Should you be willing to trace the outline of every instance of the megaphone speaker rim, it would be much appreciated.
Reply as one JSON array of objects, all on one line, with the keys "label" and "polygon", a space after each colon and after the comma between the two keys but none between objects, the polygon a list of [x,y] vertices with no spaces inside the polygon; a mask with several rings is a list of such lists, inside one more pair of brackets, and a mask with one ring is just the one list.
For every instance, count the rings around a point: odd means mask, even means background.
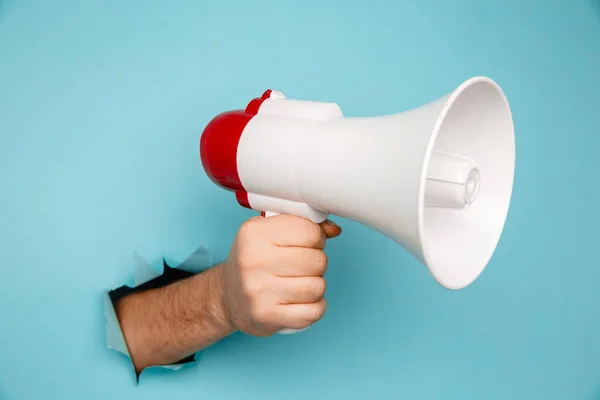
[{"label": "megaphone speaker rim", "polygon": [[[497,246],[506,220],[513,187],[515,162],[514,127],[509,103],[503,91],[495,81],[485,76],[476,76],[465,81],[449,95],[435,124],[428,145],[421,171],[420,181],[418,219],[419,238],[422,248],[424,262],[436,280],[444,287],[450,289],[461,289],[469,285],[479,277],[489,262]],[[448,118],[455,110],[460,101],[469,90],[473,90],[478,85],[482,87],[483,97],[492,96],[487,99],[497,108],[490,110],[491,115],[498,118],[503,128],[501,133],[495,132],[497,143],[489,143],[493,145],[499,144],[500,156],[498,166],[502,166],[502,172],[492,171],[497,176],[501,176],[499,189],[500,195],[493,199],[489,196],[486,201],[491,202],[496,201],[493,216],[489,218],[489,225],[482,234],[487,236],[478,239],[483,245],[479,249],[466,244],[464,248],[475,253],[471,256],[467,254],[459,254],[460,249],[448,248],[452,239],[447,235],[441,240],[432,239],[432,231],[428,226],[428,222],[425,214],[438,211],[427,210],[424,204],[427,173],[430,157],[440,137],[440,133],[448,122]],[[453,229],[462,229],[454,226],[446,228],[449,232]],[[449,212],[472,212],[468,210],[446,211]],[[486,176],[483,170],[482,182],[485,182]],[[442,256],[444,252],[451,254],[447,257]],[[470,221],[472,225],[482,221]],[[480,215],[483,210],[476,210]]]}]

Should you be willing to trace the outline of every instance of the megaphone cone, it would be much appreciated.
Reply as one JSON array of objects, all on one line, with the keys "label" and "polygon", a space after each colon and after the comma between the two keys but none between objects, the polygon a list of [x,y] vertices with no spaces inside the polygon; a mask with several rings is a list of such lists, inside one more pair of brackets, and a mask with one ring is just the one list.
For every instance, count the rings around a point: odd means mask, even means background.
[{"label": "megaphone cone", "polygon": [[473,77],[445,97],[411,110],[392,115],[364,118],[345,118],[337,104],[286,99],[280,92],[269,91],[251,102],[246,109],[223,113],[211,121],[203,132],[200,147],[201,159],[206,172],[215,183],[235,193],[239,204],[260,212],[296,214],[319,223],[332,214],[360,222],[392,238],[422,262],[441,285],[449,289],[459,289],[468,286],[480,275],[494,253],[507,217],[514,176],[515,151],[513,122],[508,102],[499,86],[488,77]]}]

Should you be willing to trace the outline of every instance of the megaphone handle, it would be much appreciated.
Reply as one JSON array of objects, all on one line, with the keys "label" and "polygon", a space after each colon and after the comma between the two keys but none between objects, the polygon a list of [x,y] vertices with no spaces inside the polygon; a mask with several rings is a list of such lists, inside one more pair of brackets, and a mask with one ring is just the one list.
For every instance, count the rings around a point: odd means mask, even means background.
[{"label": "megaphone handle", "polygon": [[[278,332],[280,334],[291,334],[298,333],[307,329],[309,328],[307,326],[306,328],[300,329],[283,329]],[[264,217],[269,217],[279,215],[279,213],[273,212],[263,212],[260,214]]]}]

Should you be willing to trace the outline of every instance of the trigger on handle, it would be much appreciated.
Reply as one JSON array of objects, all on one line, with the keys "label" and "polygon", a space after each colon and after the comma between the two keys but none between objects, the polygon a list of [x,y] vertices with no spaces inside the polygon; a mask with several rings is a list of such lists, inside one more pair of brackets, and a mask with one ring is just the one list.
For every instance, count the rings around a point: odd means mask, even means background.
[{"label": "trigger on handle", "polygon": [[266,210],[277,210],[260,213],[267,217],[277,215],[281,213],[294,215],[308,219],[316,223],[320,223],[326,220],[328,216],[327,212],[320,211],[313,208],[307,204],[301,202],[281,199],[263,195],[254,194],[249,192],[248,195],[248,199],[252,209],[257,211]]}]

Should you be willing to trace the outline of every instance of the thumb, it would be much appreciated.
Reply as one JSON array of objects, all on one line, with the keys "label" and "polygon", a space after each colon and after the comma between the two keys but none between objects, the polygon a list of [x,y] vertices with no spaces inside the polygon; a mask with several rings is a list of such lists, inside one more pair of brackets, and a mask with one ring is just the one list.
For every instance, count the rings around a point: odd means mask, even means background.
[{"label": "thumb", "polygon": [[336,224],[330,220],[325,220],[325,221],[320,224],[320,225],[323,229],[325,232],[328,239],[334,238],[340,235],[342,231],[341,227],[340,227]]}]

